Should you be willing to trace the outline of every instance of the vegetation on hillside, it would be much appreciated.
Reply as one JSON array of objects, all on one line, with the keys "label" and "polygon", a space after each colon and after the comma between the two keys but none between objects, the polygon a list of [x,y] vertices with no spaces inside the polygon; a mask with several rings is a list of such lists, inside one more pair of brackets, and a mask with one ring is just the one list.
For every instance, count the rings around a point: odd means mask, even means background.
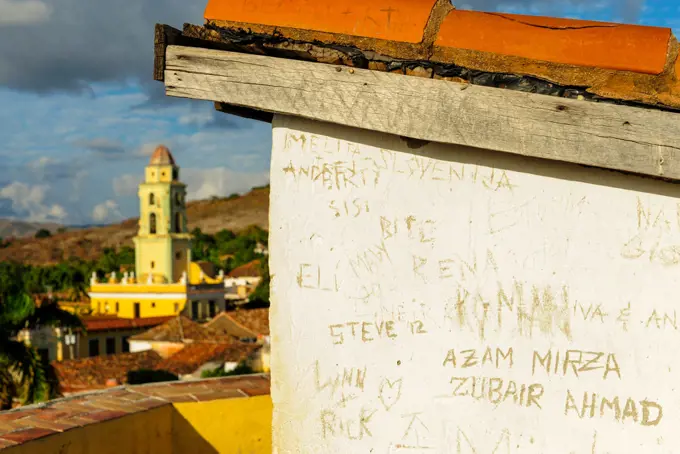
[{"label": "vegetation on hillside", "polygon": [[[55,265],[41,266],[34,266],[13,262],[0,262],[0,291],[15,294],[22,292],[33,294],[40,294],[50,291],[66,293],[71,301],[81,301],[86,293],[90,277],[94,271],[101,280],[112,272],[118,272],[123,267],[135,267],[135,250],[129,246],[124,246],[116,250],[107,247],[97,261],[87,261],[74,257]],[[255,252],[259,244],[268,246],[268,232],[256,226],[252,226],[237,234],[231,231],[224,229],[213,235],[205,234],[199,229],[195,229],[191,232],[193,236],[192,247],[192,261],[207,260],[226,273],[239,266],[264,256]],[[256,299],[268,302],[269,285],[267,260],[260,260],[266,269],[267,277],[256,291]]]},{"label": "vegetation on hillside", "polygon": [[45,301],[38,307],[33,298],[23,291],[9,292],[0,290],[0,410],[11,409],[13,400],[17,397],[24,405],[42,401],[58,396],[58,383],[54,371],[49,363],[43,359],[36,349],[18,340],[17,335],[24,329],[33,329],[43,326],[56,326],[75,329],[83,327],[79,318],[59,308],[55,302]]},{"label": "vegetation on hillside", "polygon": [[[67,261],[71,257],[76,257],[89,262],[99,260],[106,248],[119,250],[124,246],[132,246],[132,238],[139,232],[138,218],[131,218],[116,224],[101,226],[73,226],[59,230],[64,226],[41,225],[31,231],[30,235],[25,236],[14,233],[16,229],[3,228],[3,218],[0,222],[0,261],[12,261],[39,266],[52,265]],[[264,229],[268,228],[269,191],[267,187],[256,188],[239,197],[233,196],[187,202],[187,215],[190,230],[199,227],[203,233],[214,234],[223,229],[228,229],[234,232],[240,232],[252,225],[256,225]],[[50,229],[51,236],[43,238],[35,238],[35,233],[40,228]]]}]

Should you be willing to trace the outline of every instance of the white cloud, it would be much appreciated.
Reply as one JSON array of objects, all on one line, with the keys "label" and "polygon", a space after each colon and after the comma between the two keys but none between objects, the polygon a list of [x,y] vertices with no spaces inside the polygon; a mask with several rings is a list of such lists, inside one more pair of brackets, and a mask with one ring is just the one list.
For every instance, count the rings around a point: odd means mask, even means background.
[{"label": "white cloud", "polygon": [[158,146],[160,144],[152,143],[149,143],[142,145],[136,152],[137,155],[140,156],[150,157]]},{"label": "white cloud", "polygon": [[96,222],[108,222],[120,220],[124,217],[120,211],[118,204],[113,200],[108,200],[95,206],[93,210],[91,215],[92,219]]},{"label": "white cloud", "polygon": [[12,209],[16,214],[26,220],[35,222],[62,221],[67,218],[68,214],[66,210],[62,205],[46,203],[45,198],[50,188],[46,185],[30,185],[20,182],[14,182],[0,189],[0,198],[8,199],[11,201]]},{"label": "white cloud", "polygon": [[214,118],[212,112],[208,111],[194,111],[180,116],[178,120],[179,124],[184,125],[194,125],[203,126],[208,123],[212,122]]},{"label": "white cloud", "polygon": [[50,18],[52,12],[52,8],[44,2],[37,0],[0,0],[0,25],[25,25],[42,23],[46,21]]},{"label": "white cloud", "polygon": [[269,171],[255,173],[237,172],[224,167],[218,167],[209,169],[186,169],[180,172],[181,180],[187,184],[187,200],[198,200],[205,199],[215,196],[227,196],[234,193],[241,193],[249,190],[253,187],[263,185],[269,183]]},{"label": "white cloud", "polygon": [[133,174],[124,174],[114,178],[113,181],[113,188],[115,195],[120,197],[127,196],[131,196],[137,194],[139,184],[143,182],[143,175],[140,173]]}]

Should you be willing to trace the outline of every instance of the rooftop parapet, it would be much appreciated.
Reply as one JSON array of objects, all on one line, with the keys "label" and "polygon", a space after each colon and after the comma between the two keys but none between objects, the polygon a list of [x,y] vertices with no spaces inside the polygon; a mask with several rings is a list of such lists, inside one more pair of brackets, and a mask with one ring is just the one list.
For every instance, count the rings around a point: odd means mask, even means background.
[{"label": "rooftop parapet", "polygon": [[0,451],[9,454],[47,452],[91,452],[104,453],[139,452],[156,453],[189,452],[196,453],[241,452],[263,453],[271,452],[271,401],[269,397],[269,377],[264,374],[235,377],[131,386],[121,386],[98,392],[87,393],[0,413]]}]

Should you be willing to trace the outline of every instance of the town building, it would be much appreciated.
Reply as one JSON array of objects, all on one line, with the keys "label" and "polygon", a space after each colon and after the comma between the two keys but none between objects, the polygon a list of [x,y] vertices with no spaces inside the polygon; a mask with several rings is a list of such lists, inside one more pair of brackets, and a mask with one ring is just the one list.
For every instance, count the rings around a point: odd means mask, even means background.
[{"label": "town building", "polygon": [[[181,380],[189,380],[201,378],[203,372],[219,369],[229,372],[240,366],[245,366],[256,373],[269,372],[269,344],[263,335],[239,325],[242,331],[237,332],[232,329],[224,329],[224,319],[230,317],[224,312],[212,321],[222,320],[214,325],[197,323],[184,316],[169,317],[163,323],[129,337],[129,329],[121,328],[122,334],[117,337],[112,336],[114,331],[109,325],[104,335],[96,333],[96,325],[92,324],[93,333],[88,333],[90,342],[84,344],[81,349],[87,349],[81,357],[53,362],[62,393],[66,395],[81,392],[103,389],[127,383],[129,373],[141,370],[170,372]],[[268,315],[259,309],[257,314],[249,314],[252,310],[242,310],[245,314],[240,318],[251,320],[259,327],[264,327],[262,319]],[[113,342],[124,342],[124,352],[113,351],[119,347]],[[98,350],[99,344],[106,348],[105,352]],[[100,320],[99,324],[106,325],[108,320]],[[93,347],[94,340],[98,345]]]},{"label": "town building", "polygon": [[144,174],[144,181],[139,187],[140,214],[138,235],[134,238],[135,252],[135,272],[114,273],[103,281],[96,276],[92,276],[89,292],[92,312],[99,315],[109,315],[129,319],[183,315],[195,320],[203,320],[214,316],[225,309],[224,273],[216,273],[210,264],[203,262],[193,262],[191,258],[191,236],[187,228],[186,205],[186,185],[180,181],[180,170],[168,148],[161,145],[153,153]]},{"label": "town building", "polygon": [[[249,302],[249,297],[254,291],[263,279],[261,268],[261,263],[260,259],[256,259],[237,267],[230,271],[224,280],[225,292],[225,299],[228,305],[240,305]],[[266,249],[261,249],[261,251],[266,251]]]}]

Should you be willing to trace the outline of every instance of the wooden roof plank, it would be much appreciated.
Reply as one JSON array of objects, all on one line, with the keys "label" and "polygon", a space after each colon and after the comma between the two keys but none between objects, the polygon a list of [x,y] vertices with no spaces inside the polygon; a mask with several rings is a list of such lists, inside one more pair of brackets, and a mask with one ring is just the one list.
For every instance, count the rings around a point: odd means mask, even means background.
[{"label": "wooden roof plank", "polygon": [[209,100],[262,111],[295,116],[394,134],[415,139],[463,145],[671,179],[680,180],[680,115],[656,110],[583,101],[388,73],[376,71],[216,50],[175,46],[166,48],[165,74],[166,94],[170,96]]}]

